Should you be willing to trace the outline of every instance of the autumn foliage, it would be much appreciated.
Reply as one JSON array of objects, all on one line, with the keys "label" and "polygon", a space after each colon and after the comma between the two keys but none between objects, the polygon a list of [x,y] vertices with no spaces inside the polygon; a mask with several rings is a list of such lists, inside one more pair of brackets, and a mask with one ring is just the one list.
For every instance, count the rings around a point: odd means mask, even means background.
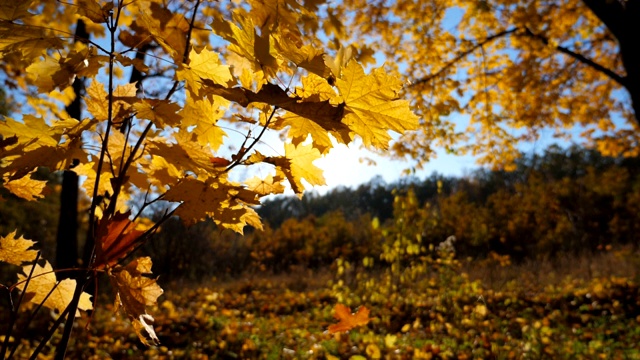
[{"label": "autumn foliage", "polygon": [[330,19],[336,22],[345,19],[343,25],[334,27],[336,36],[343,39],[365,38],[372,39],[361,46],[363,52],[381,53],[404,74],[411,84],[406,90],[421,120],[420,131],[407,133],[392,149],[400,158],[409,155],[419,165],[432,158],[442,146],[452,152],[474,154],[484,164],[512,169],[522,143],[535,143],[548,137],[583,139],[607,155],[637,156],[640,130],[640,73],[637,68],[637,23],[640,7],[627,1],[593,0],[573,0],[558,2],[498,0],[465,1],[455,0],[405,0],[389,2],[382,0],[347,0],[330,10]]},{"label": "autumn foliage", "polygon": [[[21,300],[56,309],[61,315],[52,329],[68,318],[58,352],[63,357],[74,319],[66,314],[91,307],[84,288],[103,272],[109,277],[116,294],[116,304],[124,310],[143,344],[156,344],[158,340],[152,327],[153,317],[146,311],[162,292],[151,273],[150,258],[129,259],[129,254],[146,242],[162,223],[175,214],[189,225],[210,218],[220,227],[242,233],[246,226],[262,227],[254,208],[265,195],[283,192],[287,185],[300,196],[308,185],[324,185],[323,172],[312,163],[338,143],[350,144],[357,136],[367,148],[388,149],[391,131],[400,132],[418,127],[418,119],[409,108],[409,102],[398,98],[404,82],[386,68],[367,70],[343,49],[322,49],[316,34],[321,25],[317,16],[318,4],[288,2],[233,4],[196,1],[181,2],[80,0],[76,2],[3,0],[0,4],[1,69],[17,114],[0,121],[0,146],[2,186],[13,195],[30,201],[43,197],[47,183],[32,176],[38,168],[73,171],[84,179],[83,188],[89,198],[87,243],[96,245],[80,269],[75,270],[74,278],[58,282],[51,264],[34,262],[34,251],[26,240],[2,237],[2,260],[12,263],[28,263],[16,285],[7,288],[13,297],[22,289]],[[278,149],[260,146],[267,132],[281,133],[285,143]],[[139,221],[146,208],[160,204],[163,215],[151,224]],[[87,109],[81,118],[72,118],[63,108],[79,98]],[[260,177],[238,178],[237,168],[266,168]],[[121,81],[123,73],[134,70],[145,75],[137,82]],[[82,23],[91,38],[75,38],[69,34]],[[82,93],[70,86],[77,77],[85,80]],[[144,193],[143,201],[132,204],[132,195]],[[10,311],[17,316],[20,301]]]},{"label": "autumn foliage", "polygon": [[[463,181],[446,194],[438,181],[437,194],[426,202],[412,189],[394,191],[385,220],[364,210],[346,221],[344,212],[286,220],[264,227],[256,209],[265,197],[290,189],[300,198],[306,189],[326,182],[315,162],[338,144],[352,144],[357,138],[365,148],[411,157],[419,168],[439,145],[454,153],[472,153],[496,169],[517,170],[520,142],[536,141],[549,128],[560,138],[573,136],[564,129],[582,125],[580,135],[606,155],[638,156],[640,77],[634,32],[640,8],[632,1],[572,0],[562,4],[502,1],[376,1],[346,0],[335,5],[313,0],[234,1],[0,0],[0,79],[3,83],[0,128],[0,189],[6,198],[39,201],[53,190],[41,171],[73,173],[82,179],[85,255],[79,267],[57,269],[43,256],[42,245],[23,237],[20,229],[10,229],[0,236],[0,259],[12,277],[0,286],[7,305],[0,357],[54,355],[64,359],[77,318],[89,309],[100,315],[96,300],[102,283],[113,292],[109,302],[128,319],[134,339],[158,352],[168,322],[156,327],[153,312],[164,308],[163,317],[187,328],[172,301],[163,301],[151,257],[137,257],[139,249],[151,254],[154,238],[171,240],[162,230],[180,223],[237,242],[216,248],[217,253],[235,254],[219,267],[220,272],[255,273],[331,268],[329,305],[325,295],[285,296],[287,312],[298,307],[313,310],[324,345],[312,344],[309,354],[332,359],[350,340],[344,332],[381,330],[350,355],[382,358],[381,350],[412,358],[554,356],[561,352],[548,344],[563,337],[550,324],[595,332],[596,311],[607,311],[613,316],[637,314],[637,306],[624,299],[637,296],[637,286],[625,280],[606,279],[532,297],[513,292],[493,293],[465,275],[459,254],[481,253],[492,267],[546,255],[557,258],[585,245],[591,250],[626,244],[637,237],[637,172],[633,167],[589,168],[577,175],[551,177],[549,169],[534,169],[524,179],[476,196]],[[224,317],[238,319],[240,302],[246,307],[246,321],[218,326],[214,318],[196,317],[196,325],[225,331],[228,340],[196,347],[206,356],[258,356],[257,336],[240,340],[238,327],[259,313],[278,314],[265,300],[260,311],[250,312],[248,296],[222,302],[216,294],[194,294],[197,303],[208,303],[196,315],[222,307]],[[638,339],[632,334],[619,344],[575,333],[571,336],[594,340],[587,350],[572,348],[570,354],[621,356],[620,348]],[[44,306],[53,316],[35,342],[20,341]],[[163,265],[191,266],[191,259],[161,246]],[[542,318],[509,316],[508,304],[523,303]],[[426,334],[442,342],[406,346],[398,336],[407,333],[422,340]],[[579,320],[543,311],[551,304],[580,313]],[[617,298],[609,304],[585,301],[592,296]],[[461,128],[450,115],[468,115]],[[83,111],[73,114],[70,104],[82,104]],[[376,51],[388,59],[378,68]],[[470,294],[489,297],[487,303],[474,300]],[[471,349],[456,345],[459,339],[472,344]],[[248,290],[261,301],[270,297]],[[571,307],[584,301],[587,310]],[[45,349],[53,338],[57,349]]]}]

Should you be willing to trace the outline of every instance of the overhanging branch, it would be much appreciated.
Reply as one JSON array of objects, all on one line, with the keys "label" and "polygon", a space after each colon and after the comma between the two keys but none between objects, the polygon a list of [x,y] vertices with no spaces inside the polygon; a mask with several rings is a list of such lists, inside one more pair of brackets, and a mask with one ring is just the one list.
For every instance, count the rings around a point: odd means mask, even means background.
[{"label": "overhanging branch", "polygon": [[[622,86],[626,88],[626,79],[618,74],[612,70],[588,58],[581,54],[575,52],[565,47],[558,45],[553,47],[558,51],[573,58],[597,71],[602,73]],[[549,45],[549,39],[541,35],[533,33],[530,29],[526,28],[524,30],[524,35],[537,39],[546,45]]]},{"label": "overhanging branch", "polygon": [[[478,49],[495,40],[512,34],[516,34],[530,37],[539,40],[545,45],[549,45],[549,39],[541,35],[533,33],[529,28],[512,28],[487,37],[470,48],[461,52],[457,55],[449,62],[437,71],[412,83],[411,87],[417,86],[426,83],[439,76],[458,62]],[[605,75],[622,86],[627,88],[627,83],[626,78],[618,74],[612,70],[590,59],[563,46],[558,45],[553,48],[561,53],[571,57]]]},{"label": "overhanging branch", "polygon": [[456,57],[449,62],[436,72],[416,81],[411,84],[411,87],[426,83],[439,76],[448,69],[467,56],[490,42],[499,38],[507,36],[518,31],[520,28],[511,28],[513,29],[506,30],[490,36],[479,42],[467,50],[459,53]]}]

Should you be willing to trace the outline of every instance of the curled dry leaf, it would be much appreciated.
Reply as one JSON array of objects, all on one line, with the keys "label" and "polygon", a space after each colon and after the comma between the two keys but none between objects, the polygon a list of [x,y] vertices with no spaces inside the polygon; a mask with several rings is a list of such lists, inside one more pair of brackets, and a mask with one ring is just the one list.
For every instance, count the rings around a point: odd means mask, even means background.
[{"label": "curled dry leaf", "polygon": [[154,318],[146,312],[146,306],[157,305],[157,298],[164,292],[151,276],[152,261],[148,256],[134,260],[124,267],[118,266],[110,272],[110,280],[116,292],[116,297],[115,306],[116,310],[122,307],[132,323],[135,331],[142,343],[148,346],[159,344],[159,340],[152,326]]},{"label": "curled dry leaf", "polygon": [[332,333],[348,331],[356,327],[368,324],[369,320],[369,314],[370,312],[368,308],[361,306],[356,313],[352,314],[350,308],[342,304],[337,304],[334,310],[335,312],[333,316],[341,322],[329,326],[328,331]]}]

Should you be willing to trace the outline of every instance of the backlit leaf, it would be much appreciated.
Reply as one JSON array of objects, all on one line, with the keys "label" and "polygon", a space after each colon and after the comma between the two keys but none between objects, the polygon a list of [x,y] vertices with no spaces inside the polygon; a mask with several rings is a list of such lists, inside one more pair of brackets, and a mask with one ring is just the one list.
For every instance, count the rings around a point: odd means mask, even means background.
[{"label": "backlit leaf", "polygon": [[226,85],[232,78],[229,68],[229,66],[221,64],[217,53],[210,51],[206,49],[202,49],[199,53],[195,50],[191,50],[188,65],[184,64],[176,71],[176,76],[178,80],[185,80],[189,89],[195,93],[193,94],[199,95],[203,79],[211,80],[214,84]]},{"label": "backlit leaf", "polygon": [[0,262],[5,262],[16,265],[21,265],[26,262],[30,262],[35,260],[37,254],[36,250],[31,249],[35,242],[30,240],[24,239],[24,237],[15,238],[16,234],[16,230],[6,236],[0,238]]},{"label": "backlit leaf", "polygon": [[300,194],[304,191],[303,179],[313,186],[325,184],[325,180],[321,169],[313,165],[313,161],[319,159],[321,155],[318,150],[310,145],[300,145],[296,146],[292,144],[285,144],[285,152],[286,156],[282,157],[268,157],[264,161],[272,164],[285,175],[295,193]]},{"label": "backlit leaf", "polygon": [[44,197],[43,191],[46,187],[47,181],[37,180],[33,179],[29,176],[25,176],[18,179],[6,181],[7,179],[5,176],[5,183],[1,185],[7,189],[13,194],[21,198],[31,201],[36,200]]},{"label": "backlit leaf", "polygon": [[96,238],[96,261],[95,265],[99,268],[114,264],[132,250],[139,238],[145,231],[135,230],[135,224],[129,219],[130,213],[116,213],[113,217],[101,219],[99,223]]},{"label": "backlit leaf", "polygon": [[[27,298],[30,302],[37,305],[43,303],[44,306],[57,311],[58,313],[62,313],[72,300],[76,286],[76,280],[70,279],[65,279],[58,282],[52,267],[47,261],[43,267],[36,263],[27,288],[24,288],[27,277],[25,274],[31,274],[32,266],[24,266],[23,273],[18,275],[18,283],[17,288],[29,294]],[[93,308],[92,302],[88,293],[82,293],[78,307],[79,310],[89,310]],[[80,315],[79,311],[76,311],[76,316]]]},{"label": "backlit leaf", "polygon": [[346,113],[343,122],[355,133],[361,136],[365,146],[386,149],[391,138],[387,131],[391,130],[400,133],[406,130],[412,130],[418,128],[418,118],[410,109],[408,101],[404,100],[396,100],[403,83],[398,79],[391,76],[382,68],[373,70],[372,74],[366,76],[361,65],[351,60],[343,71],[342,77],[337,80],[336,85],[346,104]]}]

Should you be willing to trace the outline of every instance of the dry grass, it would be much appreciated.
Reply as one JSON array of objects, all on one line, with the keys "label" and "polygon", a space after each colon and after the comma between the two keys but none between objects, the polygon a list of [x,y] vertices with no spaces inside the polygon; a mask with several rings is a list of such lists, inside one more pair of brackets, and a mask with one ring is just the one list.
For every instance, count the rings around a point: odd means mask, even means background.
[{"label": "dry grass", "polygon": [[604,250],[596,253],[585,253],[577,255],[571,254],[562,255],[554,259],[528,260],[519,264],[502,265],[497,261],[489,259],[481,261],[470,261],[465,263],[462,270],[469,274],[470,280],[479,280],[487,287],[494,290],[504,289],[509,283],[518,282],[518,285],[523,286],[529,291],[539,291],[548,286],[557,286],[568,281],[581,281],[588,282],[594,279],[608,277],[622,277],[640,281],[640,251],[627,247],[615,249]]}]

